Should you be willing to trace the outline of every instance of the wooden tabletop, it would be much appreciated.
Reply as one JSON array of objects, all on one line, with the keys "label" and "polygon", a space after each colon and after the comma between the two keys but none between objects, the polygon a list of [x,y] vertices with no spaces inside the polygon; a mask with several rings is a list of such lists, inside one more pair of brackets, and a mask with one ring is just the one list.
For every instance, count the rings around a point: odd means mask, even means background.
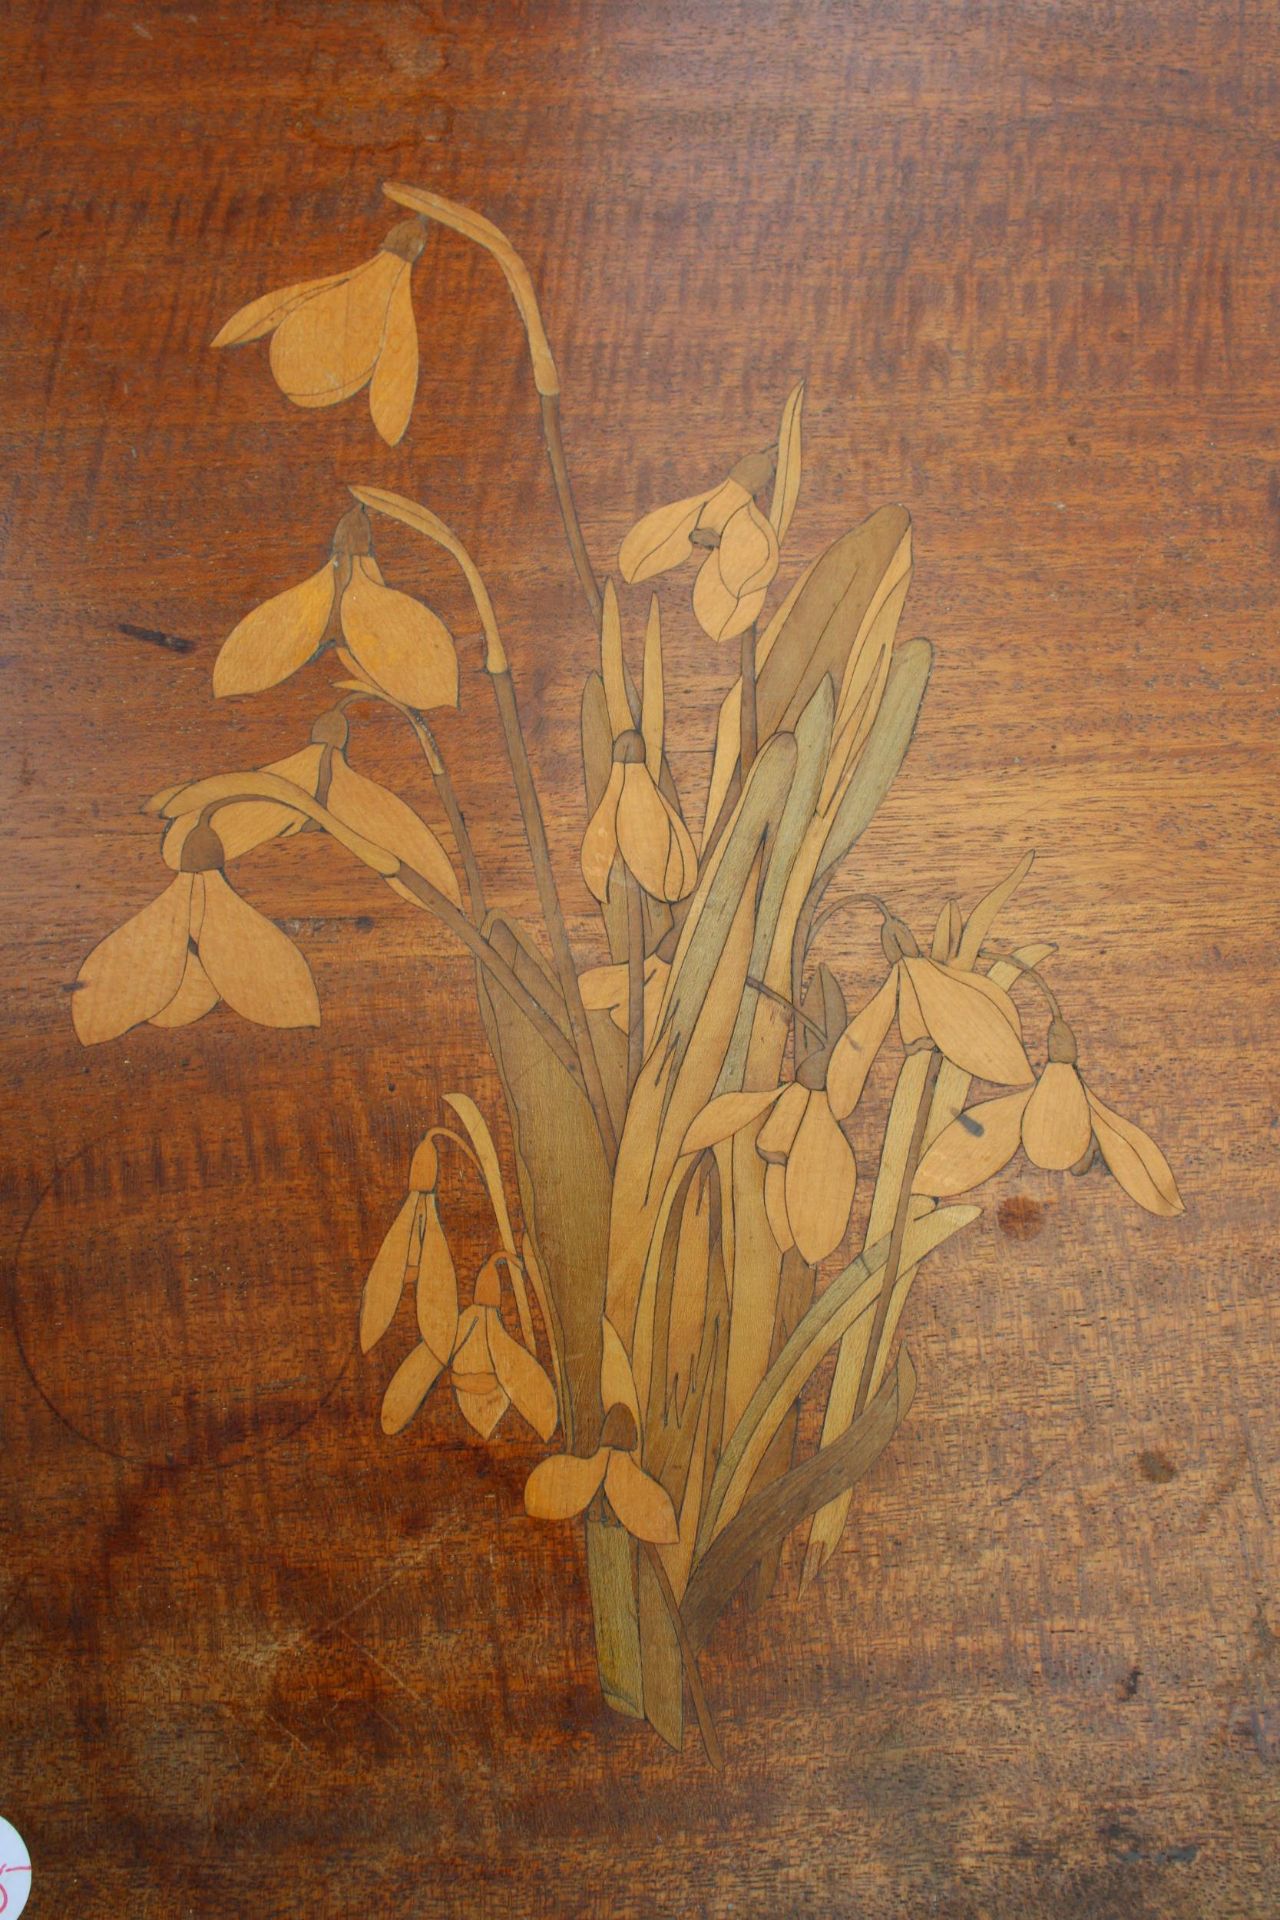
[{"label": "wooden tabletop", "polygon": [[[0,1809],[32,1851],[31,1915],[713,1915],[1237,1917],[1275,1914],[1280,1863],[1280,1518],[1275,1029],[1280,13],[1216,0],[836,4],[203,0],[88,6],[20,0],[9,16],[3,294],[3,1243]],[[320,1028],[271,1032],[228,1016],[82,1049],[69,993],[85,954],[164,880],[145,798],[184,776],[273,760],[305,742],[315,700],[295,679],[253,703],[211,700],[216,649],[244,612],[321,562],[349,483],[428,500],[477,555],[508,641],[573,939],[599,943],[579,866],[578,692],[597,648],[564,547],[513,307],[490,260],[437,231],[416,273],[424,365],[411,430],[388,449],[361,401],[305,415],[278,395],[260,358],[209,351],[215,329],[254,294],[350,266],[382,241],[387,177],[441,191],[497,220],[531,265],[562,375],[564,430],[587,544],[602,572],[643,510],[704,485],[772,434],[784,394],[804,376],[806,471],[793,540],[809,556],[885,502],[911,511],[916,571],[901,630],[933,640],[934,676],[905,768],[852,862],[823,952],[855,980],[875,940],[868,891],[925,927],[948,894],[968,903],[1034,847],[1021,921],[1060,948],[1052,966],[1098,1091],[1159,1138],[1187,1212],[1153,1220],[1100,1174],[1078,1183],[1018,1163],[959,1246],[922,1275],[904,1325],[919,1380],[909,1419],[859,1490],[842,1550],[801,1601],[798,1536],[767,1608],[739,1595],[702,1657],[726,1768],[607,1711],[597,1685],[580,1536],[527,1518],[521,1492],[541,1447],[513,1424],[481,1448],[443,1397],[393,1441],[377,1422],[394,1356],[356,1348],[358,1295],[419,1137],[454,1088],[500,1106],[465,953],[317,839],[259,854],[244,889],[305,951],[325,1010]],[[506,770],[482,702],[441,720],[494,897],[536,914]],[[667,639],[676,775],[704,780],[726,661],[689,619]],[[466,588],[404,545],[397,562],[480,657]],[[392,774],[398,742],[372,724],[366,766]],[[484,1258],[479,1201],[462,1252]]]}]

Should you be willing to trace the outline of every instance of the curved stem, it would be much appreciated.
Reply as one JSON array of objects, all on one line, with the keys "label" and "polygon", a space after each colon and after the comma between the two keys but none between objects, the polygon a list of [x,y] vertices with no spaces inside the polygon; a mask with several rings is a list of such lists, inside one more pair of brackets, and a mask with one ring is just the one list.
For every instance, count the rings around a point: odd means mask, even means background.
[{"label": "curved stem", "polygon": [[826,1041],[826,1035],[822,1027],[815,1021],[797,1004],[755,976],[748,973],[745,980],[745,985],[783,1009],[787,1014],[806,1026],[821,1045]]},{"label": "curved stem", "polygon": [[990,960],[998,960],[1016,968],[1021,978],[1030,980],[1041,992],[1056,1019],[1063,1019],[1061,1005],[1053,989],[1034,966],[1022,961],[1014,951],[984,946],[979,951],[978,957]]},{"label": "curved stem", "polygon": [[467,578],[486,639],[485,669],[490,675],[529,849],[541,908],[580,1065],[581,1075],[610,1164],[616,1159],[617,1141],[579,987],[576,965],[563,918],[540,805],[523,734],[509,665],[489,596],[479,571],[460,539],[430,509],[384,489],[357,487],[350,489],[358,502],[405,524],[448,551]]},{"label": "curved stem", "polygon": [[545,444],[568,546],[595,628],[599,629],[602,611],[601,589],[587,550],[573,495],[564,449],[559,395],[542,393],[541,408]]},{"label": "curved stem", "polygon": [[449,773],[429,725],[422,715],[409,714],[409,719],[431,771],[436,790],[450,827],[462,862],[471,910],[471,918],[478,925],[483,920],[485,909],[484,889],[474,846]]},{"label": "curved stem", "polygon": [[480,1160],[466,1140],[454,1130],[443,1124],[438,1124],[428,1129],[425,1137],[433,1141],[437,1138],[447,1139],[459,1147],[483,1176],[483,1170]]},{"label": "curved stem", "polygon": [[534,381],[540,397],[545,442],[570,553],[597,630],[601,611],[600,588],[588,555],[569,480],[561,430],[559,376],[528,266],[506,235],[486,217],[429,190],[387,181],[382,190],[391,201],[453,230],[485,249],[502,270],[525,329]]}]

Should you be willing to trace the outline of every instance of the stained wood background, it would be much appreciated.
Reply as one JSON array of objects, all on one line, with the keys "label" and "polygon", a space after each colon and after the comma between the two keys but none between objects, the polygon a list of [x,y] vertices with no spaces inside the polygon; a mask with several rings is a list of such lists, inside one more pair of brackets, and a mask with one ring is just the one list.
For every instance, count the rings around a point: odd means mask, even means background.
[{"label": "stained wood background", "polygon": [[[6,33],[11,146],[3,176],[3,1168],[1,1807],[32,1847],[32,1915],[372,1914],[1245,1916],[1275,1913],[1280,1804],[1275,1018],[1280,19],[1274,4],[918,0],[444,5],[344,0],[15,0]],[[319,1034],[267,1035],[227,1017],[82,1052],[66,992],[88,947],[156,891],[160,870],[141,799],[177,776],[260,761],[302,743],[324,676],[215,709],[208,679],[217,644],[244,610],[317,565],[352,479],[425,497],[474,547],[507,630],[576,931],[586,940],[575,693],[593,646],[561,544],[513,312],[489,261],[437,236],[416,276],[425,370],[411,435],[388,454],[359,402],[313,417],[286,407],[257,352],[208,353],[215,326],[255,292],[361,259],[390,223],[377,189],[387,175],[435,186],[498,218],[531,260],[566,382],[566,431],[589,541],[602,566],[639,510],[708,482],[769,435],[790,380],[809,375],[807,480],[791,543],[798,558],[889,499],[914,513],[918,571],[903,631],[932,637],[939,663],[909,764],[849,875],[922,921],[948,890],[969,898],[1035,845],[1016,930],[1062,943],[1054,970],[1102,1096],[1153,1128],[1180,1175],[1186,1219],[1149,1221],[1103,1179],[1064,1183],[1022,1167],[994,1185],[983,1221],[920,1282],[907,1322],[921,1387],[909,1423],[859,1495],[851,1541],[806,1605],[734,1606],[705,1663],[730,1767],[723,1777],[604,1711],[595,1688],[579,1542],[524,1518],[520,1493],[536,1451],[512,1422],[486,1452],[441,1397],[393,1444],[375,1422],[392,1354],[353,1355],[355,1301],[418,1133],[453,1086],[498,1109],[465,967],[424,920],[314,841],[257,855],[244,886],[306,949],[326,1008]],[[481,679],[468,672],[462,713],[443,727],[497,899],[534,913]],[[707,726],[729,666],[688,620],[670,635],[681,777],[705,777]],[[386,566],[441,607],[480,660],[456,581],[386,540]],[[853,991],[870,976],[875,929],[852,905],[827,948]],[[361,763],[390,776],[401,745],[372,721]]]}]

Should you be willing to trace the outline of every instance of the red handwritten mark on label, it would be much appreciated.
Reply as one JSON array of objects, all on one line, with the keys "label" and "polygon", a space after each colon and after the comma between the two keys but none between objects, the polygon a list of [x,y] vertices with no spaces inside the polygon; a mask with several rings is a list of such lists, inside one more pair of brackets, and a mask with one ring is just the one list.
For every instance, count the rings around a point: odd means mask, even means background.
[{"label": "red handwritten mark on label", "polygon": [[16,1920],[26,1906],[30,1891],[32,1870],[28,1850],[20,1835],[7,1820],[0,1818],[0,1916],[9,1916],[9,1920]]}]

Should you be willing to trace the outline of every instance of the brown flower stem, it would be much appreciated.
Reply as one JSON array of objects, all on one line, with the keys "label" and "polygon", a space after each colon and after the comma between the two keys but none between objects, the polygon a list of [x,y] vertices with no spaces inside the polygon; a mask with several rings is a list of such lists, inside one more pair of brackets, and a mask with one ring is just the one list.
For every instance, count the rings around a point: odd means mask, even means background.
[{"label": "brown flower stem", "polygon": [[714,1769],[719,1772],[724,1771],[724,1758],[711,1712],[702,1683],[695,1652],[666,1568],[657,1549],[646,1540],[643,1546],[669,1614],[677,1640],[696,1715],[708,1758]]},{"label": "brown flower stem", "polygon": [[756,686],[756,626],[754,621],[741,637],[741,686],[740,759],[742,774],[744,779],[756,755],[758,743],[757,691]]},{"label": "brown flower stem", "polygon": [[561,908],[541,810],[520,719],[510,668],[505,667],[490,674],[532,862],[539,898],[584,1085],[610,1166],[616,1161],[617,1141],[582,997],[577,972]]},{"label": "brown flower stem", "polygon": [[899,1179],[897,1200],[886,1261],[871,1332],[866,1349],[852,1419],[857,1420],[866,1406],[886,1321],[899,1274],[910,1209],[914,1179],[921,1155],[935,1086],[942,1063],[942,1055],[935,1047],[931,1053]]},{"label": "brown flower stem", "polygon": [[639,883],[623,863],[623,868],[627,916],[628,1017],[627,1022],[627,1075],[626,1084],[628,1101],[639,1075],[643,1059],[644,1041],[644,918],[642,893]]},{"label": "brown flower stem", "polygon": [[823,1028],[802,1010],[800,1006],[755,976],[747,974],[745,985],[777,1005],[797,1022],[806,1026],[821,1045],[826,1038]]},{"label": "brown flower stem", "polygon": [[410,716],[413,728],[431,772],[438,796],[452,832],[463,867],[471,910],[471,919],[478,925],[483,921],[485,907],[483,884],[472,840],[452,781],[429,724],[421,714]]},{"label": "brown flower stem", "polygon": [[559,393],[544,393],[540,397],[545,444],[570,553],[596,629],[600,626],[602,607],[601,590],[589,556],[573,496],[563,441]]},{"label": "brown flower stem", "polygon": [[1053,989],[1039,972],[1037,967],[1029,965],[1018,957],[1015,951],[983,946],[979,951],[978,958],[993,962],[999,961],[1018,969],[1020,978],[1028,980],[1040,991],[1054,1016],[1059,1019],[1063,1018],[1061,1005]]}]

